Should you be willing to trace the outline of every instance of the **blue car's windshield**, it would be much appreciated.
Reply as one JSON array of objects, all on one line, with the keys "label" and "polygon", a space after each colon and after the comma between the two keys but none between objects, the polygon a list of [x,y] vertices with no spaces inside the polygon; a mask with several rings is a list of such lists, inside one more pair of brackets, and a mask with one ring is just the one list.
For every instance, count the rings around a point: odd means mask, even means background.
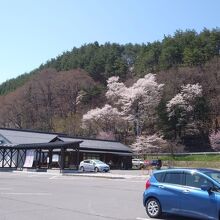
[{"label": "blue car's windshield", "polygon": [[220,184],[220,172],[216,171],[207,171],[209,172],[204,172],[204,173],[216,181]]}]

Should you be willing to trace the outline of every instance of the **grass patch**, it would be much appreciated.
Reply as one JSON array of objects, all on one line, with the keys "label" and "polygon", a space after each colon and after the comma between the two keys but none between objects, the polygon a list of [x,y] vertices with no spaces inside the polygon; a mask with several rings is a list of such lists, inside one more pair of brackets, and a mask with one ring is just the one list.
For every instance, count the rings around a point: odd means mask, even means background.
[{"label": "grass patch", "polygon": [[[220,162],[220,155],[189,155],[185,156],[158,156],[158,159],[161,159],[161,160],[166,161],[205,161],[210,162],[208,161],[213,162]],[[148,159],[157,159],[157,158],[154,157],[150,158],[148,156]]]}]

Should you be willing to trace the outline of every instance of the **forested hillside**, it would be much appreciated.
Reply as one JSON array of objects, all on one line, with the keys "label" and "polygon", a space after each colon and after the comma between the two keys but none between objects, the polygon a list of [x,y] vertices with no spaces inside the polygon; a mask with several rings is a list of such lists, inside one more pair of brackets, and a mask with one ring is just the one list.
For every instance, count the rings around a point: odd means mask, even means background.
[{"label": "forested hillside", "polygon": [[121,45],[114,43],[108,43],[101,45],[97,42],[91,44],[87,44],[78,48],[74,48],[70,51],[65,52],[61,55],[46,62],[29,74],[25,74],[15,79],[10,80],[0,85],[0,94],[6,94],[14,90],[22,85],[33,75],[46,68],[53,68],[59,71],[63,71],[80,68],[88,72],[93,79],[105,84],[107,79],[111,76],[117,75],[124,79],[125,79],[135,76],[140,77],[150,72],[156,72],[174,67],[191,66],[195,66],[202,65],[215,56],[219,55],[220,47],[220,30],[218,28],[212,30],[204,29],[200,34],[193,30],[182,31],[180,30],[175,32],[174,36],[164,36],[164,38],[161,42],[157,41],[146,44],[129,44]]},{"label": "forested hillside", "polygon": [[33,129],[48,131],[64,132],[77,136],[87,136],[112,139],[116,139],[132,145],[135,150],[143,153],[141,146],[148,146],[147,150],[152,152],[188,150],[192,151],[211,150],[209,137],[211,134],[214,140],[219,128],[220,104],[220,29],[209,30],[204,29],[200,34],[192,30],[178,31],[172,36],[165,36],[162,41],[139,45],[130,44],[122,45],[109,43],[100,46],[97,42],[85,45],[79,48],[74,48],[69,52],[65,52],[56,58],[52,59],[30,73],[8,81],[0,85],[0,126],[7,127]]}]

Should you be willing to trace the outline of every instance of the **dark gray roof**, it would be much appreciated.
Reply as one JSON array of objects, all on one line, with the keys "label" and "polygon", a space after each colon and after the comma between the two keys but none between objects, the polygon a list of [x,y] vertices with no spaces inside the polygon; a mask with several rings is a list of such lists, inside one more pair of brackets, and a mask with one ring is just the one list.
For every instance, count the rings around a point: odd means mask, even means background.
[{"label": "dark gray roof", "polygon": [[95,152],[102,153],[107,153],[116,155],[125,156],[132,156],[132,153],[130,152],[114,151],[116,150],[109,151],[103,150],[104,151],[98,150],[99,151],[85,149],[84,151],[84,149],[80,149],[80,152],[91,153],[97,153]]},{"label": "dark gray roof", "polygon": [[34,148],[41,149],[46,149],[44,148],[48,149],[50,148],[55,149],[59,149],[64,147],[67,148],[73,148],[73,149],[78,147],[78,144],[82,143],[79,141],[75,141],[73,142],[60,142],[44,143],[27,144],[19,144],[17,147],[20,149],[24,148],[25,149],[36,149]]},{"label": "dark gray roof", "polygon": [[88,150],[92,150],[117,152],[132,153],[131,149],[127,146],[119,142],[105,140],[91,139],[71,137],[67,137],[67,136],[63,134],[51,133],[46,133],[28,130],[8,129],[0,128],[0,135],[1,135],[7,139],[11,144],[33,144],[48,143],[56,139],[66,142],[78,142],[78,141],[82,142],[80,145],[80,149]]},{"label": "dark gray roof", "polygon": [[39,149],[47,149],[45,150],[54,149],[59,149],[63,148],[68,149],[78,149],[80,143],[81,143],[80,141],[70,142],[63,142],[59,141],[61,142],[42,143],[26,144],[4,144],[0,145],[0,149],[10,149],[8,148],[17,149]]},{"label": "dark gray roof", "polygon": [[84,141],[80,144],[80,148],[91,149],[108,150],[115,151],[132,152],[130,148],[127,146],[119,142],[103,140],[97,140],[85,139],[75,138],[59,137],[61,140],[66,141]]},{"label": "dark gray roof", "polygon": [[56,137],[58,136],[54,134],[41,133],[33,132],[28,132],[20,130],[21,131],[16,130],[2,129],[0,129],[0,134],[8,140],[13,144],[24,144],[41,143],[48,143]]}]

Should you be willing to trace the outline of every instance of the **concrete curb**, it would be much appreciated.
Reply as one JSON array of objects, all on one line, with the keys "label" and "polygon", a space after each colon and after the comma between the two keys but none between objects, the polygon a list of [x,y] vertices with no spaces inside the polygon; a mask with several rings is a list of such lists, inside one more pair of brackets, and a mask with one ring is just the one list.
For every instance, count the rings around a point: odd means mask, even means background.
[{"label": "concrete curb", "polygon": [[73,176],[90,177],[100,178],[117,179],[126,179],[125,177],[121,176],[113,176],[115,175],[111,176],[99,175],[94,175],[93,173],[89,174],[89,173],[74,173],[66,172],[68,173],[63,172],[65,173],[59,172],[38,172],[31,170],[33,171],[29,170],[30,171],[25,170],[21,171],[16,170],[12,171],[14,173],[27,174],[46,175],[63,176]]},{"label": "concrete curb", "polygon": [[108,176],[102,175],[104,176],[99,175],[89,174],[80,174],[80,173],[78,174],[64,173],[63,172],[62,176],[74,176],[89,177],[98,178],[113,179],[126,179],[126,177],[120,176]]},{"label": "concrete curb", "polygon": [[75,177],[73,176],[82,177],[98,178],[109,179],[146,179],[150,176],[148,175],[125,175],[115,174],[107,173],[109,174],[103,173],[91,173],[73,172],[60,172],[56,171],[50,172],[37,172],[33,170],[25,170],[21,171],[17,170],[13,170],[12,173],[27,174],[43,175],[47,175],[52,176],[50,175],[57,176],[70,176]]},{"label": "concrete curb", "polygon": [[81,172],[73,173],[66,172],[65,174],[65,172],[61,174],[64,176],[75,176],[88,177],[99,178],[116,179],[145,179],[149,177],[150,176],[146,174],[142,175],[136,175],[122,174],[106,173],[95,173],[89,172],[85,173]]},{"label": "concrete curb", "polygon": [[46,175],[52,175],[57,176],[55,175],[59,176],[58,175],[62,176],[62,173],[53,173],[43,172],[29,171],[19,171],[15,170],[17,171],[12,171],[12,173],[26,174],[30,174],[43,175],[41,174]]},{"label": "concrete curb", "polygon": [[57,176],[70,176],[75,177],[73,176],[80,177],[86,177],[95,178],[112,179],[144,179],[148,178],[148,175],[142,176],[128,175],[118,175],[114,174],[110,175],[102,175],[100,174],[96,175],[92,173],[68,173],[50,172],[44,172],[26,171],[13,171],[13,173],[28,174],[42,175]]}]

